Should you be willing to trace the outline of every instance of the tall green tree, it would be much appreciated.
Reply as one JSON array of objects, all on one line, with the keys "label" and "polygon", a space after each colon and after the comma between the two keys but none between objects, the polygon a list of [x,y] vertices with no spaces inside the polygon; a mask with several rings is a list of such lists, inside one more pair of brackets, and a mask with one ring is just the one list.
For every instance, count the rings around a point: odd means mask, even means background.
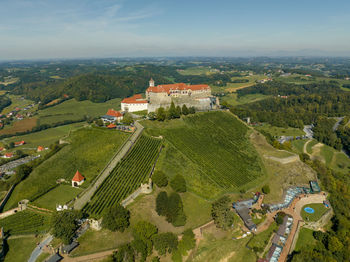
[{"label": "tall green tree", "polygon": [[231,211],[231,201],[229,197],[227,196],[223,196],[212,204],[211,214],[215,224],[219,228],[226,230],[232,226],[234,221],[234,218],[233,211]]},{"label": "tall green tree", "polygon": [[157,172],[156,170],[152,176],[152,181],[159,187],[164,187],[168,185],[168,179],[164,172],[160,171],[161,170],[157,170]]},{"label": "tall green tree", "polygon": [[54,236],[61,239],[65,244],[69,244],[71,241],[78,227],[78,225],[77,221],[81,216],[81,215],[78,211],[68,210],[63,210],[65,211],[56,212],[53,214],[51,222],[52,228],[52,232],[53,236]]},{"label": "tall green tree", "polygon": [[107,209],[104,215],[103,214],[102,226],[112,231],[117,231],[124,232],[124,231],[130,224],[129,219],[130,221],[130,213],[127,209],[122,206],[118,204]]},{"label": "tall green tree", "polygon": [[171,180],[170,184],[173,190],[177,192],[186,192],[187,188],[186,186],[186,182],[183,176],[179,174],[178,174]]},{"label": "tall green tree", "polygon": [[152,242],[153,240],[154,247],[158,252],[158,254],[163,255],[164,255],[167,253],[172,253],[172,251],[176,249],[178,245],[178,240],[177,236],[173,233],[169,232],[165,233],[163,233],[157,234],[152,237]]}]

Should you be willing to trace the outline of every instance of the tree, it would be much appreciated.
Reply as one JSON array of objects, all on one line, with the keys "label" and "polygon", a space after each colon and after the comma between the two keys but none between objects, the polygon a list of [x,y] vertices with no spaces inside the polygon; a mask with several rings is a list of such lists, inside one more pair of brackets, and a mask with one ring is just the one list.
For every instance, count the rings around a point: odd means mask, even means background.
[{"label": "tree", "polygon": [[97,119],[95,122],[96,125],[100,127],[102,127],[104,124],[102,120],[101,119]]},{"label": "tree", "polygon": [[168,212],[168,197],[166,192],[162,191],[157,195],[156,202],[156,211],[158,215],[162,216],[166,216]]},{"label": "tree", "polygon": [[134,121],[132,115],[129,113],[125,113],[123,117],[123,118],[122,122],[127,125],[129,125],[133,123]]},{"label": "tree", "polygon": [[163,255],[164,255],[167,253],[172,253],[172,251],[176,249],[178,245],[178,240],[177,236],[173,233],[169,232],[165,233],[163,233],[157,234],[152,237],[152,242],[153,240],[154,247],[158,252],[158,254]]},{"label": "tree", "polygon": [[174,103],[172,100],[170,107],[167,112],[167,118],[170,119],[176,118],[176,108]]},{"label": "tree", "polygon": [[153,257],[151,261],[152,262],[160,262],[160,258],[158,257]]},{"label": "tree", "polygon": [[300,155],[299,153],[299,157],[302,162],[310,161],[310,156],[309,155],[305,153],[301,153]]},{"label": "tree", "polygon": [[18,167],[17,168],[16,172],[14,176],[14,183],[18,183],[27,177],[32,171],[32,167],[29,166],[25,164]]},{"label": "tree", "polygon": [[136,256],[140,256],[140,261],[146,261],[147,255],[147,246],[144,241],[137,239],[139,240],[134,240],[131,242],[131,246],[133,249]]},{"label": "tree", "polygon": [[150,112],[148,115],[149,120],[155,120],[156,118],[156,113],[154,112]]},{"label": "tree", "polygon": [[176,106],[175,113],[175,118],[180,118],[182,111],[181,113],[181,108],[178,104],[178,106]]},{"label": "tree", "polygon": [[270,193],[270,189],[269,184],[268,186],[267,184],[262,187],[262,192],[265,194],[269,194]]},{"label": "tree", "polygon": [[9,145],[9,149],[11,149],[15,147],[15,143],[14,142],[10,142]]},{"label": "tree", "polygon": [[114,253],[113,257],[113,261],[118,262],[133,262],[135,261],[135,257],[133,248],[132,248],[131,244],[125,244],[121,246],[120,246],[117,252]]},{"label": "tree", "polygon": [[177,192],[186,192],[186,182],[183,176],[179,174],[178,174],[171,180],[170,184],[173,190]]},{"label": "tree", "polygon": [[212,204],[211,214],[214,221],[214,222],[218,228],[221,228],[225,230],[232,226],[234,221],[234,218],[233,213],[230,208],[231,202],[230,198],[227,196],[223,196]]},{"label": "tree", "polygon": [[152,181],[159,187],[163,187],[167,186],[168,182],[168,178],[167,177],[164,173],[164,172],[158,170],[158,171],[155,172],[152,176]]},{"label": "tree", "polygon": [[194,114],[196,112],[195,107],[193,107],[193,106],[189,108],[189,114]]},{"label": "tree", "polygon": [[278,212],[276,216],[275,220],[278,225],[281,225],[283,222],[283,220],[286,214],[283,212]]},{"label": "tree", "polygon": [[178,249],[181,253],[183,255],[187,255],[187,251],[188,251],[194,248],[196,244],[195,236],[192,230],[190,229],[188,229],[184,231],[183,234],[181,241],[179,242]]},{"label": "tree", "polygon": [[56,237],[62,239],[65,244],[69,244],[71,241],[78,227],[77,221],[80,217],[80,213],[76,211],[68,210],[64,210],[66,211],[55,212],[52,217],[51,223],[52,227],[52,234]]},{"label": "tree", "polygon": [[158,121],[164,121],[166,118],[166,113],[164,108],[163,107],[159,107],[156,111],[156,117]]},{"label": "tree", "polygon": [[152,252],[153,244],[151,240],[153,236],[153,235],[157,234],[158,230],[157,227],[146,221],[139,221],[134,227],[132,231],[133,235],[135,240],[140,240],[144,242],[147,247],[147,254],[149,254]]},{"label": "tree", "polygon": [[102,226],[112,231],[117,231],[124,232],[125,229],[130,225],[129,221],[130,217],[130,213],[127,209],[122,206],[118,204],[107,209],[104,215],[103,214]]},{"label": "tree", "polygon": [[342,250],[344,246],[343,245],[339,240],[337,237],[333,236],[332,235],[329,239],[328,244],[328,249],[332,252],[334,253],[335,252]]},{"label": "tree", "polygon": [[184,115],[188,115],[189,114],[189,110],[185,104],[182,106],[182,114]]}]

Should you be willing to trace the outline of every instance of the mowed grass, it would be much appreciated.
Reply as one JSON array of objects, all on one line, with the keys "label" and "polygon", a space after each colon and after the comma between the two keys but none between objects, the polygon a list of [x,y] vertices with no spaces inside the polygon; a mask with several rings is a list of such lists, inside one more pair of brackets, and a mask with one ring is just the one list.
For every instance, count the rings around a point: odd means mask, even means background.
[{"label": "mowed grass", "polygon": [[29,118],[18,121],[16,121],[11,125],[7,125],[1,130],[0,131],[0,135],[9,134],[15,134],[19,132],[24,132],[32,130],[37,124],[37,118]]},{"label": "mowed grass", "polygon": [[[308,222],[308,221],[312,222],[313,221],[317,221],[326,213],[328,209],[321,203],[316,203],[312,204],[304,205],[301,211],[301,215],[304,221]],[[307,207],[309,207],[314,209],[314,213],[311,214],[307,213],[304,209]]]},{"label": "mowed grass", "polygon": [[304,144],[308,141],[306,140],[295,140],[293,141],[292,142],[292,146],[294,151],[299,154],[303,153]]},{"label": "mowed grass", "polygon": [[[82,187],[87,187],[91,182],[101,171],[123,143],[128,136],[127,134],[113,130],[109,130],[105,129],[88,127],[72,132],[69,138],[70,143],[64,147],[57,153],[39,166],[30,174],[28,178],[21,182],[14,190],[10,198],[5,207],[5,210],[17,205],[17,202],[23,199],[34,199],[44,193],[51,188],[56,185],[56,180],[62,178],[70,182],[76,171],[79,170],[86,179]],[[57,198],[58,203],[62,200]]]},{"label": "mowed grass", "polygon": [[301,136],[305,135],[304,131],[300,130],[302,129],[287,127],[289,128],[284,128],[280,127],[272,126],[268,124],[264,124],[264,125],[256,127],[257,130],[266,132],[273,136]]},{"label": "mowed grass", "polygon": [[307,153],[312,154],[313,152],[312,147],[319,143],[317,140],[313,140],[311,141],[307,144],[306,149]]},{"label": "mowed grass", "polygon": [[299,251],[304,248],[308,246],[314,246],[314,245],[316,241],[313,236],[313,230],[307,228],[303,228],[303,226],[300,230],[295,248],[294,250],[297,251]]},{"label": "mowed grass", "polygon": [[5,257],[4,262],[12,262],[27,261],[29,258],[32,252],[35,248],[37,243],[40,242],[40,239],[33,238],[28,236],[23,238],[9,239],[7,240],[8,250]]},{"label": "mowed grass", "polygon": [[226,102],[231,105],[234,106],[250,103],[262,100],[267,98],[271,96],[260,94],[249,94],[238,98],[237,94],[235,93],[231,93],[221,98],[221,100]]},{"label": "mowed grass", "polygon": [[[223,192],[227,192],[236,191],[243,187],[249,187],[251,183],[264,176],[261,159],[249,141],[248,136],[248,127],[230,113],[226,112],[211,112],[207,113],[200,113],[180,119],[162,123],[149,121],[143,122],[150,134],[157,136],[161,135],[168,141],[171,155],[176,155],[185,160],[186,168],[186,174],[182,168],[177,168],[182,164],[175,159],[167,157],[160,158],[157,167],[165,172],[171,177],[178,173],[183,174],[188,181],[189,187],[192,191],[207,198],[212,198]],[[212,184],[210,193],[204,188],[208,184]]]},{"label": "mowed grass", "polygon": [[48,209],[55,210],[56,206],[56,204],[60,204],[62,205],[67,203],[71,200],[78,194],[83,190],[80,188],[75,188],[70,185],[60,185],[47,193],[33,202],[33,204],[39,207]]},{"label": "mowed grass", "polygon": [[75,99],[71,99],[64,102],[55,106],[44,109],[38,111],[38,116],[40,125],[45,124],[51,124],[68,120],[80,120],[86,116],[91,117],[97,117],[105,114],[109,108],[113,108],[117,110],[120,108],[120,101],[122,101],[118,98],[107,101],[103,103],[94,103],[88,100],[82,101],[76,101]]},{"label": "mowed grass", "polygon": [[57,127],[48,129],[42,131],[29,134],[20,136],[18,136],[2,140],[7,144],[11,142],[22,141],[23,139],[26,143],[26,147],[30,147],[37,148],[38,146],[42,146],[47,147],[57,141],[61,138],[69,133],[69,132],[79,128],[86,124],[87,123],[73,123],[75,124],[71,124]]}]

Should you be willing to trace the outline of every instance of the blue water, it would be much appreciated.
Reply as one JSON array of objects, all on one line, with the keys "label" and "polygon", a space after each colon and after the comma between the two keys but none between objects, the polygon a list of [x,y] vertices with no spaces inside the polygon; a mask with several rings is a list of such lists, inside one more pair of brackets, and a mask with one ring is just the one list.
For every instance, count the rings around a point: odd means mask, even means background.
[{"label": "blue water", "polygon": [[315,212],[313,208],[309,207],[305,207],[304,210],[306,212],[310,214],[313,214]]}]

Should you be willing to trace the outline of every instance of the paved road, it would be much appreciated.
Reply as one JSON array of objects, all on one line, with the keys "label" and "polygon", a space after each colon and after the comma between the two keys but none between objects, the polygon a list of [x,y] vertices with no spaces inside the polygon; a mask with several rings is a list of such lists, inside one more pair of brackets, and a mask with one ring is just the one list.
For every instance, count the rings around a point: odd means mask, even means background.
[{"label": "paved road", "polygon": [[53,237],[54,236],[50,235],[46,238],[35,248],[30,257],[28,260],[28,262],[35,262],[38,257],[39,257],[42,252],[42,248],[46,245],[47,245],[52,241]]},{"label": "paved road", "polygon": [[335,132],[340,124],[344,118],[345,117],[338,117],[334,119],[338,120],[337,121],[334,125],[332,129],[333,131],[334,132]]},{"label": "paved road", "polygon": [[94,183],[89,186],[85,191],[81,197],[77,199],[74,203],[74,209],[78,210],[82,209],[85,205],[85,204],[89,202],[91,198],[97,189],[107,177],[114,168],[119,161],[126,155],[137,139],[141,134],[144,128],[141,124],[136,121],[135,123],[135,127],[136,127],[135,131],[130,137],[128,140],[123,146],[115,155],[100,174]]}]

